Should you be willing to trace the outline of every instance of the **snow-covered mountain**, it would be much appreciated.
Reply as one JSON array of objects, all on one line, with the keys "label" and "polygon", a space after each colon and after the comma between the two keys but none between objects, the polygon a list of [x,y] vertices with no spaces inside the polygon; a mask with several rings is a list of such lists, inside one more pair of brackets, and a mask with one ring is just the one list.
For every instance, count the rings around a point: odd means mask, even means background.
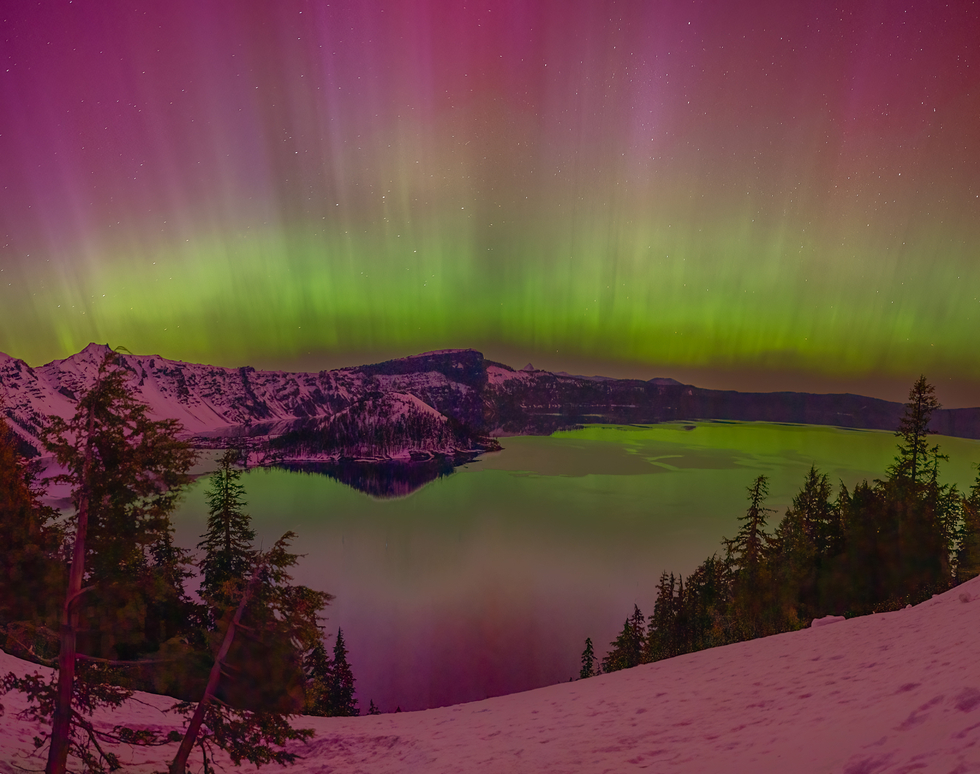
[{"label": "snow-covered mountain", "polygon": [[[452,451],[451,443],[433,444],[432,438],[404,439],[400,448],[372,449],[367,439],[380,425],[392,423],[403,409],[406,416],[418,414],[436,418],[432,428],[443,426],[449,417],[479,421],[479,385],[473,383],[473,368],[483,357],[477,352],[453,351],[393,361],[395,367],[373,366],[307,373],[260,371],[250,367],[226,368],[173,361],[153,356],[119,355],[133,393],[149,406],[151,417],[178,419],[188,436],[201,445],[230,436],[277,437],[294,429],[298,423],[320,418],[324,427],[345,424],[349,434],[358,432],[350,420],[352,411],[363,427],[365,456],[404,456],[417,449]],[[36,449],[40,449],[39,434],[47,416],[71,417],[79,398],[94,382],[98,368],[109,347],[92,344],[76,355],[37,368],[5,355],[0,355],[0,396],[16,433]],[[459,451],[481,450],[494,444],[480,444],[474,433],[457,433],[455,438],[465,445]]]},{"label": "snow-covered mountain", "polygon": [[[228,435],[267,440],[302,432],[343,439],[339,446],[328,448],[320,441],[318,457],[408,458],[418,454],[473,452],[495,447],[488,437],[507,434],[546,434],[562,428],[590,422],[647,423],[671,420],[706,419],[789,422],[893,430],[904,411],[901,404],[849,394],[745,393],[701,389],[665,378],[638,380],[580,376],[536,370],[530,364],[521,370],[485,359],[480,352],[466,349],[432,352],[370,365],[311,373],[256,370],[250,367],[227,368],[168,360],[157,356],[120,355],[132,389],[156,418],[177,418],[197,445],[220,445]],[[108,347],[92,344],[78,354],[37,368],[0,353],[0,397],[17,434],[39,451],[39,433],[47,415],[71,416],[80,395],[91,386]],[[940,410],[933,415],[932,430],[949,435],[980,439],[980,409]],[[295,451],[279,446],[279,454],[300,459],[319,443],[307,437]],[[405,433],[406,422],[414,427],[415,437]],[[410,421],[409,417],[427,417],[433,421]],[[370,438],[386,438],[385,443],[373,443]]]},{"label": "snow-covered mountain", "polygon": [[[341,772],[464,774],[469,772],[521,774],[649,771],[667,774],[897,774],[901,772],[971,772],[980,770],[980,660],[976,656],[980,616],[980,577],[917,606],[712,649],[601,676],[477,702],[423,711],[350,718],[293,718],[295,727],[314,729],[314,739],[289,748],[303,757],[291,767],[265,766],[261,771],[306,774]],[[43,730],[17,716],[25,703],[21,694],[2,696],[7,712],[0,722],[0,771],[5,774],[44,768],[31,740]],[[184,729],[166,709],[174,703],[170,698],[137,693],[121,712],[97,715],[96,725],[109,731],[117,724],[150,727],[159,733]],[[175,753],[176,743],[158,747],[112,746],[124,770],[136,774],[163,770]],[[0,652],[0,674],[48,671]],[[222,769],[233,770],[225,758]],[[192,772],[201,765],[192,759]]]}]

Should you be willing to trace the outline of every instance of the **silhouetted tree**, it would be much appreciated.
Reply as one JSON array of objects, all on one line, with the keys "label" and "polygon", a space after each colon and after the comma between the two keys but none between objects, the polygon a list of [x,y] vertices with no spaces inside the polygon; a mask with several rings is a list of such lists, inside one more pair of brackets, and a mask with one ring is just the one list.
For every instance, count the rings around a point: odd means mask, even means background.
[{"label": "silhouetted tree", "polygon": [[[149,650],[183,620],[183,589],[179,586],[182,557],[172,546],[170,516],[195,454],[176,438],[180,425],[171,420],[153,421],[147,417],[147,407],[130,395],[116,354],[109,352],[100,365],[93,387],[80,399],[74,418],[69,422],[54,416],[44,437],[45,443],[66,472],[55,479],[70,484],[75,508],[73,544],[67,590],[61,614],[61,638],[56,672],[50,683],[35,675],[20,679],[7,675],[3,688],[25,691],[32,702],[27,713],[36,720],[52,722],[46,774],[64,774],[70,752],[80,758],[88,772],[117,767],[118,762],[98,744],[106,735],[86,717],[97,707],[118,707],[130,692],[108,684],[110,674],[78,652],[78,636],[83,592],[90,598],[87,604],[89,628],[104,642],[103,651],[127,641]],[[156,604],[158,618],[150,628],[147,608]],[[78,658],[88,661],[79,669]]]},{"label": "silhouetted tree", "polygon": [[211,475],[206,497],[209,507],[207,530],[197,548],[206,552],[200,563],[201,579],[200,595],[218,609],[228,604],[227,584],[239,585],[248,574],[256,553],[251,543],[255,536],[250,517],[245,511],[244,487],[240,482],[242,471],[237,466],[240,456],[237,450],[229,449],[220,457],[218,470]]},{"label": "silhouetted tree", "polygon": [[613,648],[602,660],[602,672],[607,673],[636,666],[641,663],[645,636],[645,620],[637,605],[634,605],[634,613],[625,621],[623,630],[617,638],[611,644]]},{"label": "silhouetted tree", "polygon": [[586,638],[584,650],[581,657],[581,667],[579,675],[580,679],[585,679],[596,675],[596,659],[591,638]]},{"label": "silhouetted tree", "polygon": [[650,619],[643,655],[643,661],[657,661],[675,656],[685,651],[685,638],[686,634],[680,613],[684,605],[682,580],[679,592],[675,576],[664,571],[661,576],[657,586],[657,596],[655,601],[654,612]]},{"label": "silhouetted tree", "polygon": [[928,456],[927,439],[931,415],[942,406],[935,397],[935,388],[927,382],[924,376],[920,376],[911,389],[899,427],[894,433],[901,438],[895,463],[888,469],[889,478],[904,481],[915,485],[923,480],[924,473],[923,466]]},{"label": "silhouetted tree", "polygon": [[738,518],[743,523],[734,539],[725,539],[726,559],[733,577],[733,602],[736,619],[731,623],[742,632],[738,639],[748,639],[770,633],[771,627],[766,615],[772,593],[771,582],[765,560],[770,539],[765,531],[767,515],[775,511],[764,505],[768,492],[768,478],[761,474],[748,489],[749,506],[745,514]]},{"label": "silhouetted tree", "polygon": [[771,616],[780,619],[777,626],[781,629],[792,629],[815,617],[821,608],[820,595],[820,577],[828,571],[831,558],[840,548],[842,533],[839,512],[831,500],[832,489],[828,477],[811,466],[800,491],[794,498],[792,504],[777,527],[771,540],[769,573],[774,583],[776,609]]},{"label": "silhouetted tree", "polygon": [[351,668],[347,660],[347,650],[343,635],[342,629],[338,629],[333,651],[330,692],[330,715],[335,716],[357,716],[359,712],[357,705],[357,700],[354,696],[355,690],[355,682]]},{"label": "silhouetted tree", "polygon": [[961,506],[963,516],[960,531],[956,568],[956,580],[960,583],[980,575],[980,468],[978,468],[978,474],[971,488],[969,496],[964,498]]},{"label": "silhouetted tree", "polygon": [[306,678],[306,695],[305,714],[317,716],[330,716],[331,706],[330,694],[332,682],[332,663],[325,649],[322,639],[318,638],[304,659],[304,670]]},{"label": "silhouetted tree", "polygon": [[[8,650],[17,649],[20,638],[42,626],[56,627],[65,573],[61,555],[62,534],[55,521],[58,512],[41,502],[42,491],[37,484],[35,466],[21,456],[15,435],[0,413],[0,626],[8,631]],[[19,642],[20,652],[34,650],[34,636],[28,636],[29,642]]]},{"label": "silhouetted tree", "polygon": [[724,561],[714,555],[705,560],[688,578],[685,603],[688,629],[688,650],[695,651],[729,642],[732,638],[730,620],[731,594],[731,574]]},{"label": "silhouetted tree", "polygon": [[262,588],[269,585],[271,579],[288,580],[288,576],[279,576],[273,568],[283,564],[282,556],[291,533],[286,533],[267,554],[257,555],[249,581],[241,590],[234,613],[227,622],[202,697],[196,702],[180,702],[170,710],[189,717],[188,726],[169,769],[170,774],[185,774],[188,758],[195,744],[202,750],[205,771],[215,771],[214,755],[217,749],[225,750],[237,767],[243,760],[258,766],[270,762],[285,764],[294,762],[298,755],[284,749],[289,741],[309,739],[313,733],[310,729],[293,729],[284,713],[262,707],[255,709],[238,709],[220,699],[219,687],[228,670],[235,671],[229,659],[237,638],[250,628],[242,623],[248,610],[264,602],[267,606],[272,596],[267,589],[263,600]]}]

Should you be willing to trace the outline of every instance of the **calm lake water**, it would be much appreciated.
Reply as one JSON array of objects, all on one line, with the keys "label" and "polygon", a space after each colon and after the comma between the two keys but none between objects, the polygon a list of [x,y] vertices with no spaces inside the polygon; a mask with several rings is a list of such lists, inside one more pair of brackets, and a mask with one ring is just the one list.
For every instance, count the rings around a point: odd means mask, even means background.
[{"label": "calm lake water", "polygon": [[[487,454],[401,499],[375,499],[325,476],[255,468],[242,478],[258,539],[268,548],[287,529],[298,533],[293,549],[305,555],[295,573],[295,581],[336,595],[327,612],[326,630],[344,629],[362,708],[372,699],[385,711],[419,709],[479,699],[565,681],[577,673],[585,638],[591,636],[601,656],[636,602],[646,614],[652,612],[656,583],[662,570],[687,574],[736,532],[747,503],[746,489],[761,472],[770,478],[770,505],[782,516],[811,464],[850,487],[860,480],[882,477],[896,450],[892,433],[809,426],[710,422],[631,427],[595,426],[545,437],[502,438],[502,452]],[[980,441],[934,436],[950,459],[943,480],[970,487],[980,458]],[[193,486],[175,519],[179,545],[195,546],[206,525],[205,477]]]}]

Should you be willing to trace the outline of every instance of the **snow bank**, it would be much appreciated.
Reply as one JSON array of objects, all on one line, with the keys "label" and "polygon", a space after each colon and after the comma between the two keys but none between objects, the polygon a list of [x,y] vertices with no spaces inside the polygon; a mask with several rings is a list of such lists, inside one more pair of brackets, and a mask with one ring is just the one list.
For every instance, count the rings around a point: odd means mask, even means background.
[{"label": "snow bank", "polygon": [[[963,772],[980,770],[980,660],[976,656],[980,627],[980,578],[915,607],[710,650],[613,674],[484,701],[426,711],[357,718],[301,718],[299,724],[316,730],[314,741],[298,750],[305,758],[286,771],[315,774],[337,771],[379,774],[473,772],[626,772],[636,770],[674,772],[883,774],[912,771]],[[43,760],[27,759],[35,729],[13,716],[21,697],[8,694],[0,738],[0,773],[43,768]],[[165,728],[177,725],[159,710],[170,702],[162,697],[139,695],[124,717],[104,718],[99,722],[142,722]],[[123,764],[137,763],[136,771],[161,770],[173,747],[123,751]],[[0,653],[0,671],[34,669]]]},{"label": "snow bank", "polygon": [[818,619],[814,619],[811,623],[811,627],[814,628],[823,626],[844,621],[846,620],[844,616],[839,616],[829,615]]}]

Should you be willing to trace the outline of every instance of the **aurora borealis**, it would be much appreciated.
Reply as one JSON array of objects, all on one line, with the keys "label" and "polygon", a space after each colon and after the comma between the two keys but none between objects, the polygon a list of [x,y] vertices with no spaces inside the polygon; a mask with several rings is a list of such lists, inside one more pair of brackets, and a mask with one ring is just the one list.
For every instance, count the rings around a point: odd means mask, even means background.
[{"label": "aurora borealis", "polygon": [[[36,364],[77,351],[93,340],[178,359],[227,365],[350,364],[445,347],[475,347],[499,359],[516,352],[547,368],[593,362],[650,376],[790,372],[838,384],[930,374],[945,405],[980,405],[980,43],[980,5],[974,2],[583,2],[429,0],[425,2],[214,0],[122,3],[115,0],[43,0],[0,3],[0,350]],[[942,393],[942,379],[961,386],[956,398]]]}]

